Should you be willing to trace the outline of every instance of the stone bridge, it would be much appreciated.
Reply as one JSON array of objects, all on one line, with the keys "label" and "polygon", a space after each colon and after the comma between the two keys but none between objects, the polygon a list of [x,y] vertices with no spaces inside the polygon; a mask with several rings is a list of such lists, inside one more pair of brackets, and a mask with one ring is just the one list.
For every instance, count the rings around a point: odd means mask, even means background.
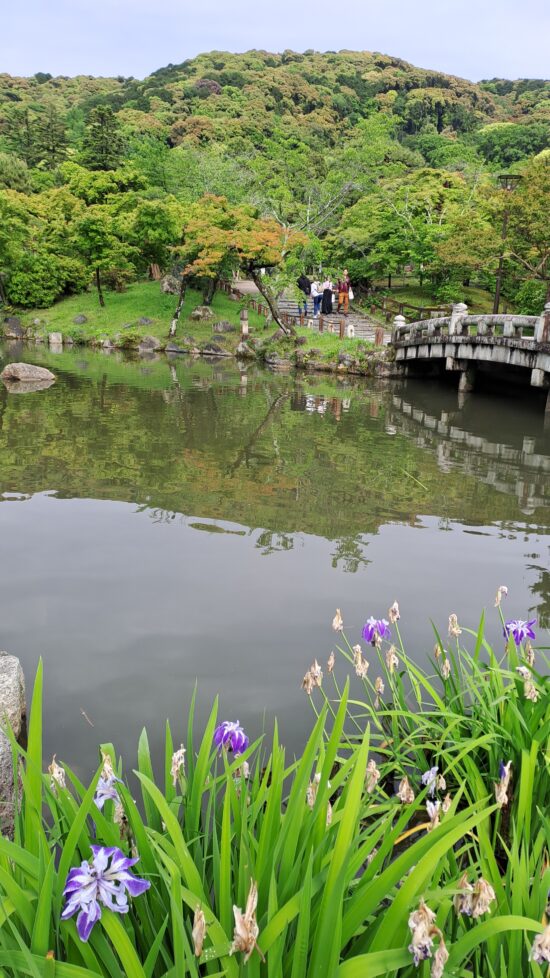
[{"label": "stone bridge", "polygon": [[460,303],[454,306],[451,315],[407,324],[403,316],[395,316],[391,342],[396,352],[396,364],[401,366],[405,374],[422,371],[431,366],[437,370],[459,373],[459,391],[466,392],[473,389],[478,371],[498,373],[502,380],[519,378],[521,373],[532,387],[548,390],[546,409],[550,412],[550,302],[540,316],[526,316],[510,314],[469,315],[466,304]]}]

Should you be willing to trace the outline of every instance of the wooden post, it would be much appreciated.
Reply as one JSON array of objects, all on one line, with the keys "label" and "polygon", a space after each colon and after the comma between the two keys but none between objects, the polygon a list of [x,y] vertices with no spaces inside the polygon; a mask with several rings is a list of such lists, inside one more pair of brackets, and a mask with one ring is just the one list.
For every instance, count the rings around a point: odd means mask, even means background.
[{"label": "wooden post", "polygon": [[375,337],[374,339],[375,345],[380,347],[384,345],[384,328],[379,326],[375,328]]},{"label": "wooden post", "polygon": [[340,340],[344,339],[345,333],[345,320],[342,316],[339,321],[339,336]]},{"label": "wooden post", "polygon": [[319,333],[323,333],[324,327],[324,319],[323,315],[319,315]]}]

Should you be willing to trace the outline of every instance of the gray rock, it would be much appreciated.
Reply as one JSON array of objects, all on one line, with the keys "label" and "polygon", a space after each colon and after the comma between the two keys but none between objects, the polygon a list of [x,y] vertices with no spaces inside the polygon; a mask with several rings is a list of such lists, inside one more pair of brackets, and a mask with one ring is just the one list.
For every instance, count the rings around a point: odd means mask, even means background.
[{"label": "gray rock", "polygon": [[160,283],[161,292],[164,294],[178,294],[180,289],[180,284],[177,278],[171,275],[165,275],[162,279]]},{"label": "gray rock", "polygon": [[309,339],[305,336],[297,336],[294,341],[296,346],[303,346],[307,344],[307,339]]},{"label": "gray rock", "polygon": [[81,325],[86,323],[88,322],[88,318],[83,314],[79,314],[73,318],[73,323],[77,325]]},{"label": "gray rock", "polygon": [[144,316],[138,320],[139,325],[151,325],[154,321],[154,320],[148,317]]},{"label": "gray rock", "polygon": [[183,343],[190,346],[195,346],[196,344],[196,338],[191,335],[185,335],[182,339],[182,343]]},{"label": "gray rock", "polygon": [[280,369],[286,369],[291,366],[291,362],[289,359],[281,357],[275,353],[271,352],[265,355],[265,362],[273,368]]},{"label": "gray rock", "polygon": [[205,343],[201,350],[202,355],[205,357],[227,357],[232,355],[216,343]]},{"label": "gray rock", "polygon": [[195,308],[192,312],[190,316],[191,320],[198,321],[209,321],[214,318],[214,314],[211,308],[207,306],[202,305]]},{"label": "gray rock", "polygon": [[338,356],[338,364],[341,366],[348,367],[352,366],[354,362],[354,358],[351,354],[344,352],[340,352]]},{"label": "gray rock", "polygon": [[33,324],[34,326],[38,326],[41,325],[42,321],[42,320],[38,318],[34,318],[36,319],[33,319]]},{"label": "gray rock", "polygon": [[188,349],[181,347],[174,343],[168,343],[164,350],[168,354],[184,354],[188,353]]},{"label": "gray rock", "polygon": [[233,332],[237,332],[237,327],[228,321],[221,321],[214,323],[212,328],[214,333],[218,333],[220,334]]},{"label": "gray rock", "polygon": [[25,335],[25,331],[22,327],[18,317],[6,317],[3,331],[6,338],[11,339],[22,339]]},{"label": "gray rock", "polygon": [[140,352],[153,352],[161,349],[162,345],[161,341],[156,337],[147,335],[140,340],[138,348]]},{"label": "gray rock", "polygon": [[130,322],[122,325],[122,329],[130,329],[135,328],[134,323]]},{"label": "gray rock", "polygon": [[17,363],[8,363],[0,375],[0,379],[4,381],[12,381],[26,383],[48,381],[52,382],[56,379],[54,374],[46,368],[21,362]]},{"label": "gray rock", "polygon": [[244,358],[255,358],[256,354],[254,350],[245,342],[241,341],[238,345],[235,351],[237,356]]},{"label": "gray rock", "polygon": [[48,341],[50,346],[61,346],[63,342],[63,337],[61,332],[53,332],[48,335]]},{"label": "gray rock", "polygon": [[103,340],[101,344],[102,348],[106,350],[112,350],[114,345],[111,340],[107,338]]},{"label": "gray rock", "polygon": [[[24,736],[26,725],[26,704],[24,675],[19,661],[16,657],[0,651],[0,720],[2,725],[9,723],[17,740]],[[10,741],[4,732],[0,730],[0,826],[2,831],[9,836],[13,836],[13,795],[14,791],[12,751]]]}]

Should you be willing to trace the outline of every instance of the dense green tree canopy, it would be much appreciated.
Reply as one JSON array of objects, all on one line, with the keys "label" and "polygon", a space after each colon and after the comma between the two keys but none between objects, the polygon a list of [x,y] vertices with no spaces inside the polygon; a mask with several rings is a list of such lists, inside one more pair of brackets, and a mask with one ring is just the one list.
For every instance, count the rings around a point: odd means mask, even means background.
[{"label": "dense green tree canopy", "polygon": [[[550,83],[543,80],[492,80],[476,84],[442,73],[417,68],[397,58],[368,52],[309,53],[253,51],[238,55],[217,51],[161,69],[144,80],[119,78],[54,78],[46,72],[25,79],[0,74],[0,213],[7,216],[0,237],[0,262],[4,294],[10,302],[34,306],[105,277],[119,287],[154,264],[169,272],[184,241],[192,252],[181,256],[200,278],[205,254],[212,260],[211,235],[220,228],[211,212],[213,199],[224,199],[229,213],[250,214],[277,227],[276,239],[304,233],[309,243],[284,260],[289,268],[348,265],[359,286],[408,266],[431,281],[435,291],[476,274],[491,289],[498,260],[505,196],[495,177],[509,166],[525,176],[513,199],[506,253],[505,295],[535,301],[525,282],[547,282],[548,155]],[[215,278],[247,260],[244,253],[229,249],[218,263]]]}]

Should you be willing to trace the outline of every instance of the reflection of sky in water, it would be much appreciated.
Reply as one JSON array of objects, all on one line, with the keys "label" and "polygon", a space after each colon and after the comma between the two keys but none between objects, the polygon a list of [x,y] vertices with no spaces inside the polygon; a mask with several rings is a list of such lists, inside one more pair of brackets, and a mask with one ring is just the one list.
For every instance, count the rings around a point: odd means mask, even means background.
[{"label": "reflection of sky in water", "polygon": [[487,609],[486,635],[499,649],[502,638],[493,595],[501,583],[510,589],[503,611],[509,617],[550,619],[549,526],[550,500],[550,446],[537,403],[473,395],[459,407],[456,393],[432,383],[379,385],[338,378],[274,375],[253,368],[153,360],[146,365],[82,351],[58,356],[38,350],[34,359],[58,370],[58,382],[47,392],[14,398],[0,387],[0,646],[20,656],[30,685],[39,654],[44,657],[46,682],[46,749],[89,773],[98,743],[113,740],[131,768],[139,730],[145,724],[158,757],[166,715],[173,721],[175,740],[182,738],[187,704],[197,679],[201,717],[219,690],[223,715],[241,720],[255,736],[278,715],[283,743],[298,749],[310,727],[311,710],[299,683],[314,657],[325,662],[336,638],[329,625],[339,605],[353,642],[368,615],[383,616],[397,597],[408,653],[424,662],[435,644],[430,617],[446,636],[448,614],[455,611],[462,626],[475,628],[483,606]]},{"label": "reflection of sky in water", "polygon": [[[180,738],[186,706],[197,678],[203,711],[219,690],[223,715],[239,718],[255,734],[261,731],[263,711],[280,719],[283,743],[297,747],[309,729],[309,707],[300,687],[301,677],[314,656],[326,661],[335,637],[330,625],[336,605],[341,607],[350,639],[357,640],[365,617],[385,614],[394,597],[400,601],[402,632],[410,652],[421,662],[434,648],[430,616],[445,635],[449,612],[456,612],[462,625],[475,627],[483,605],[488,611],[487,636],[498,646],[501,640],[497,615],[492,606],[497,585],[506,583],[510,590],[504,612],[524,618],[533,604],[531,589],[538,576],[525,562],[546,565],[548,540],[525,525],[506,529],[496,526],[470,528],[431,517],[419,517],[415,526],[389,524],[361,539],[359,548],[365,559],[354,574],[346,572],[345,560],[334,565],[335,543],[307,534],[290,535],[291,549],[272,550],[266,558],[265,535],[230,523],[220,526],[230,532],[206,532],[207,524],[192,517],[158,521],[130,504],[88,500],[64,500],[38,494],[26,502],[10,501],[0,507],[2,623],[3,645],[21,657],[30,681],[39,654],[46,663],[46,750],[88,769],[93,764],[95,744],[112,739],[131,764],[138,732],[145,723],[158,750],[165,717],[169,715]],[[93,730],[81,715],[83,709],[94,723]]]}]

